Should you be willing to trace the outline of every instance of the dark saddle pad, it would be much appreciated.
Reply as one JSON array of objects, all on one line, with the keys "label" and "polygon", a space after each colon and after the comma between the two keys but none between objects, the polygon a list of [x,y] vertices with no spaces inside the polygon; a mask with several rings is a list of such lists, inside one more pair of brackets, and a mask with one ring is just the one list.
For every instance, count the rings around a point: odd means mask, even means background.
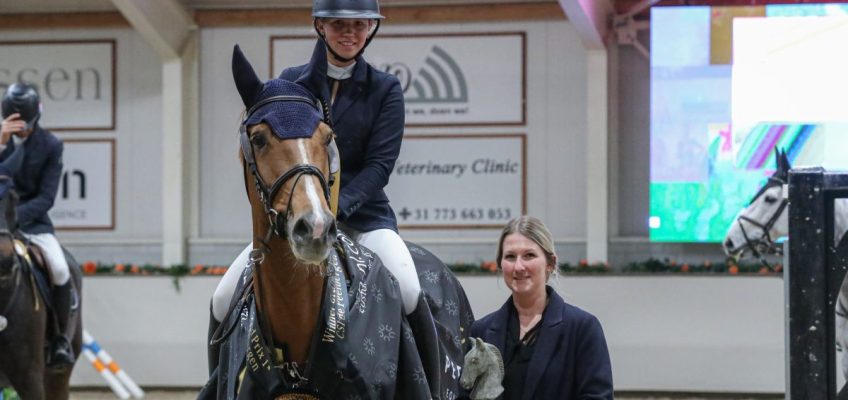
[{"label": "dark saddle pad", "polygon": [[28,244],[24,241],[16,239],[14,242],[14,248],[19,258],[24,275],[29,281],[30,277],[42,301],[47,305],[48,309],[52,309],[51,301],[52,297],[52,286],[50,278],[50,273],[44,261],[43,251],[32,243]]},{"label": "dark saddle pad", "polygon": [[[53,323],[52,313],[54,312],[52,301],[53,286],[50,271],[47,265],[42,249],[33,243],[26,244],[25,242],[16,239],[15,244],[16,251],[20,255],[22,254],[17,246],[23,246],[23,250],[26,255],[21,257],[23,264],[24,271],[26,272],[25,276],[31,276],[37,291],[51,316],[48,323]],[[71,281],[74,281],[73,277],[81,273],[80,267],[73,256],[62,245],[62,249],[72,277]],[[79,294],[77,286],[75,282],[75,287],[72,293],[73,297],[71,309],[76,310],[79,306]]]},{"label": "dark saddle pad", "polygon": [[[228,337],[221,347],[219,367],[197,398],[238,399],[269,398],[285,393],[306,393],[322,399],[353,398],[382,399],[455,399],[460,392],[459,379],[468,332],[474,318],[463,289],[451,271],[427,250],[411,243],[407,244],[416,266],[422,290],[418,308],[408,317],[404,315],[397,281],[374,254],[340,232],[337,246],[339,251],[330,257],[327,267],[327,280],[321,315],[307,366],[294,371],[285,363],[268,368],[269,374],[254,371],[246,360],[259,357],[251,343],[265,342],[255,335],[258,325],[253,296],[250,287],[252,268],[246,269],[236,293],[244,293],[232,302],[234,308],[225,324]],[[262,349],[261,354],[273,354],[274,350]]]}]

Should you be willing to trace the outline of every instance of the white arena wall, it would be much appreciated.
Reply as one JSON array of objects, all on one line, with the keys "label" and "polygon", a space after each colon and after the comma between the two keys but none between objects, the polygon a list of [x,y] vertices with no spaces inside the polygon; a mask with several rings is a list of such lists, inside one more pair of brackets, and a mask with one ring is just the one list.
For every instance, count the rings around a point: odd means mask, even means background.
[{"label": "white arena wall", "polygon": [[[616,390],[757,393],[782,393],[784,389],[783,280],[775,277],[641,276],[561,276],[552,284],[567,301],[593,313],[602,323],[609,346]],[[130,375],[143,387],[200,387],[206,379],[206,339],[208,299],[217,281],[214,277],[189,277],[180,280],[181,292],[176,291],[169,277],[90,277],[84,281],[84,326]],[[509,295],[501,279],[493,276],[466,276],[460,277],[476,316],[480,317],[499,308]],[[78,363],[72,378],[74,386],[105,386],[104,382],[83,358]]]}]

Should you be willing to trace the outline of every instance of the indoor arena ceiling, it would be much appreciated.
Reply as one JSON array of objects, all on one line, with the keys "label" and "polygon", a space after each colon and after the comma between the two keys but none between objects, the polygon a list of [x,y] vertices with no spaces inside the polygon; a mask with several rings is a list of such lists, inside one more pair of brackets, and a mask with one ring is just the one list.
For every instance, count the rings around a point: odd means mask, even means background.
[{"label": "indoor arena ceiling", "polygon": [[[89,12],[117,11],[111,0],[0,0],[0,13]],[[191,10],[210,9],[247,9],[270,8],[304,8],[311,7],[313,0],[178,0]],[[445,5],[524,3],[556,3],[558,0],[381,0],[381,6],[422,6]]]},{"label": "indoor arena ceiling", "polygon": [[[44,13],[117,11],[111,0],[0,0],[0,13]],[[178,0],[191,10],[218,9],[304,8],[311,7],[312,0]],[[654,3],[661,6],[688,5],[754,5],[788,3],[844,3],[848,0],[659,0]],[[414,6],[492,4],[541,3],[557,3],[559,0],[382,0],[381,4],[385,6]],[[616,12],[623,13],[648,0],[613,0]],[[641,14],[647,16],[647,12]]]}]

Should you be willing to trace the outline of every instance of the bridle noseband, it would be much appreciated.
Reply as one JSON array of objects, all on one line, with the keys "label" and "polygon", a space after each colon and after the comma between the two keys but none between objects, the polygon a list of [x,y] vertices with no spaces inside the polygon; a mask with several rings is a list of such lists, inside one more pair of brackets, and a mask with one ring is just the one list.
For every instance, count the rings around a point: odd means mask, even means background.
[{"label": "bridle noseband", "polygon": [[[765,259],[765,255],[782,255],[783,251],[782,247],[775,244],[770,235],[770,231],[785,209],[788,204],[788,198],[784,195],[776,210],[765,223],[761,223],[741,214],[737,218],[737,222],[745,239],[745,246],[750,249],[754,257],[758,258],[763,265],[770,269],[773,269]],[[787,184],[786,181],[778,177],[769,177],[766,185],[760,193],[760,195],[764,194],[767,189],[773,186],[779,185],[785,188]],[[762,235],[757,238],[751,238],[748,234],[742,221],[744,221],[762,230]],[[759,195],[751,202],[756,201]]]},{"label": "bridle noseband", "polygon": [[[279,95],[267,98],[260,101],[248,110],[239,128],[240,143],[244,159],[253,177],[258,194],[269,220],[272,232],[282,238],[287,238],[285,229],[288,216],[291,212],[291,201],[297,184],[303,175],[312,175],[318,178],[325,197],[329,204],[330,194],[330,187],[333,183],[328,183],[322,171],[314,165],[300,163],[295,165],[280,176],[269,187],[260,176],[254,155],[252,144],[248,135],[246,123],[252,114],[256,112],[261,107],[273,102],[302,102],[317,108],[316,102],[306,97],[300,96]],[[293,177],[295,181],[289,194],[286,212],[282,214],[273,208],[272,202],[284,184]]]}]

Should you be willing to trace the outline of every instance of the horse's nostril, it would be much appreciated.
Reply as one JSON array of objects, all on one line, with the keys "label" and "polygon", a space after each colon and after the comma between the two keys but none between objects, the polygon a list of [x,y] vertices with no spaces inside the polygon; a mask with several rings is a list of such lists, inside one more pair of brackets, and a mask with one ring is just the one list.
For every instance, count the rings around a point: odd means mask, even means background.
[{"label": "horse's nostril", "polygon": [[733,243],[732,239],[728,239],[724,242],[725,248],[731,249],[732,247],[733,249]]},{"label": "horse's nostril", "polygon": [[309,236],[311,229],[311,224],[309,224],[306,218],[299,218],[293,227],[292,232],[293,237],[299,237],[304,238]]},{"label": "horse's nostril", "polygon": [[329,227],[327,231],[326,237],[328,241],[334,241],[337,235],[337,225],[335,221],[333,220],[329,225]]}]

